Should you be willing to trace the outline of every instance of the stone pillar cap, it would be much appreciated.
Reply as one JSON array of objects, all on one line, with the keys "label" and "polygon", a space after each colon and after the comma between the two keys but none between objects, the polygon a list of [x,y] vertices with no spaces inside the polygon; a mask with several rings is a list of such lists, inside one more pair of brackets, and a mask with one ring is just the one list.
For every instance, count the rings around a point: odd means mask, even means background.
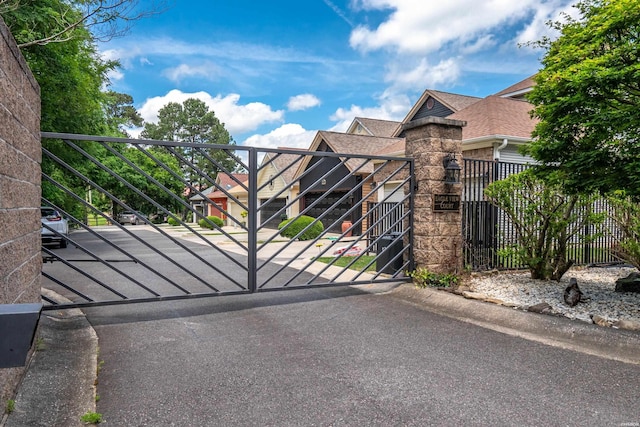
[{"label": "stone pillar cap", "polygon": [[463,127],[467,125],[467,122],[465,121],[450,119],[434,116],[428,116],[423,118],[422,118],[408,122],[403,125],[403,130],[406,130],[427,125],[432,124],[437,124],[441,125],[450,126]]}]

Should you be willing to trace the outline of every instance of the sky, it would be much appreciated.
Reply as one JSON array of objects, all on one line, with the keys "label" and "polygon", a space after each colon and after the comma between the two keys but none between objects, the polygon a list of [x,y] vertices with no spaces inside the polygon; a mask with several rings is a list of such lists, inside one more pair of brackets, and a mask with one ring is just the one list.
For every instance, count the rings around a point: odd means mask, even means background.
[{"label": "sky", "polygon": [[[170,0],[162,12],[135,22],[128,34],[97,45],[104,58],[119,60],[121,67],[110,75],[112,90],[130,94],[145,121],[156,122],[158,110],[171,101],[181,103],[188,98],[198,98],[205,102],[225,126],[237,144],[258,147],[285,147],[308,148],[318,130],[345,131],[356,116],[401,121],[426,88],[484,98],[538,72],[543,51],[523,44],[554,35],[545,22],[558,20],[563,12],[575,16],[571,1],[563,0],[235,0]],[[141,129],[128,129],[135,138]]]}]

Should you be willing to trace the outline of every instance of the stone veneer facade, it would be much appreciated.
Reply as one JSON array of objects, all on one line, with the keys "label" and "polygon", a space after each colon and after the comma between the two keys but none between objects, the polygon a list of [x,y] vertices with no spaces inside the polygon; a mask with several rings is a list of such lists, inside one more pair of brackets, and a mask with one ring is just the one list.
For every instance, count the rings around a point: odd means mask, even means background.
[{"label": "stone veneer facade", "polygon": [[404,127],[406,138],[406,156],[414,158],[417,190],[414,197],[414,258],[416,268],[424,268],[437,273],[458,273],[462,265],[462,245],[461,210],[440,212],[434,210],[434,194],[453,194],[461,197],[462,185],[445,185],[443,159],[448,154],[453,154],[460,164],[462,161],[462,128],[466,122],[435,117],[426,117],[407,123]]},{"label": "stone veneer facade", "polygon": [[[41,147],[40,142],[40,89],[7,27],[0,17],[0,222],[2,229],[0,236],[0,304],[29,303],[40,302],[41,244],[40,199],[41,195],[40,178]],[[0,369],[0,401],[2,409],[13,394],[16,386],[24,372],[24,368]]]}]

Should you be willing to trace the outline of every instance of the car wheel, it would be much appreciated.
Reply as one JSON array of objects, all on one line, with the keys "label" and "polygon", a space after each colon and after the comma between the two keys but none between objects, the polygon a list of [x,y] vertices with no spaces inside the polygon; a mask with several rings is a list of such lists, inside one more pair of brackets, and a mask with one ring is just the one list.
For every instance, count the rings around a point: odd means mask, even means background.
[{"label": "car wheel", "polygon": [[59,247],[62,248],[67,248],[67,240],[64,238],[63,237],[60,241]]}]

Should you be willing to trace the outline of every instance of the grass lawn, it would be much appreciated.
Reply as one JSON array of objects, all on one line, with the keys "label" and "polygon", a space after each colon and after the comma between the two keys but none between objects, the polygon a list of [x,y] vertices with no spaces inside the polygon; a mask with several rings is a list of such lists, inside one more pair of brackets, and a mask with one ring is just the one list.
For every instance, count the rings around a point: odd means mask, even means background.
[{"label": "grass lawn", "polygon": [[[376,257],[372,255],[363,255],[354,262],[349,268],[354,270],[361,271]],[[332,265],[340,267],[345,267],[352,262],[355,257],[338,257]],[[325,263],[329,263],[336,258],[333,257],[319,257],[314,260]],[[367,269],[366,271],[375,271],[376,267],[376,263],[374,261]]]},{"label": "grass lawn", "polygon": [[90,226],[98,226],[107,225],[107,219],[101,216],[94,216],[92,215],[87,218],[87,225]]}]

